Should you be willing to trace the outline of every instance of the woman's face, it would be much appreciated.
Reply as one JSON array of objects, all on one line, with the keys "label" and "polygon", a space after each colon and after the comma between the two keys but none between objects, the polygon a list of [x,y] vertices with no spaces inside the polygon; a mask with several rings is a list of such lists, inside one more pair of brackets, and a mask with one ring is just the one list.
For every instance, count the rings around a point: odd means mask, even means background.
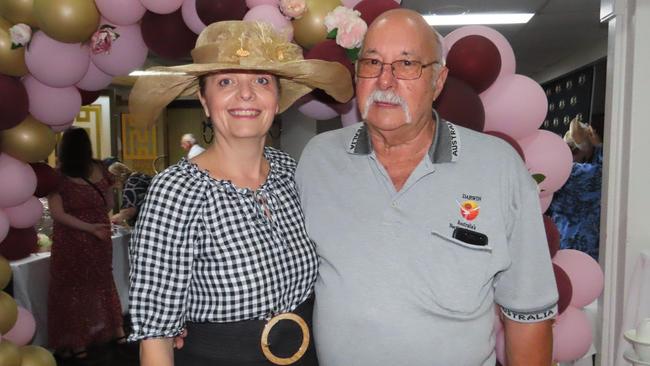
[{"label": "woman's face", "polygon": [[264,138],[272,124],[275,115],[278,111],[278,87],[276,78],[272,74],[245,71],[216,73],[206,76],[204,94],[198,93],[201,103],[207,116],[211,118],[215,133],[225,138]]}]

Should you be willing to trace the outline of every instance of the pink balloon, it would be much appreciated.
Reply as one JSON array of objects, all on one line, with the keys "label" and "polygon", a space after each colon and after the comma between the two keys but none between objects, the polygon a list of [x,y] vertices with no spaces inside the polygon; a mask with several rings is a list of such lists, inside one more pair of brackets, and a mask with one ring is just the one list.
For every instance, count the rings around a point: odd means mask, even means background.
[{"label": "pink balloon", "polygon": [[196,8],[196,0],[184,0],[181,10],[182,17],[187,27],[197,34],[200,34],[201,32],[206,26],[202,21],[198,15]]},{"label": "pink balloon", "polygon": [[298,105],[298,110],[306,116],[313,119],[318,120],[326,120],[334,118],[338,116],[339,114],[333,107],[325,103],[319,101],[315,99],[309,94],[308,94],[297,101],[296,105]]},{"label": "pink balloon", "polygon": [[501,69],[498,75],[497,81],[501,76],[514,74],[516,69],[516,62],[514,52],[507,39],[499,32],[489,27],[478,25],[471,26],[463,26],[451,32],[444,37],[444,46],[443,48],[445,57],[455,42],[469,35],[479,35],[487,38],[494,43],[499,51],[501,58]]},{"label": "pink balloon", "polygon": [[524,152],[526,159],[525,164],[531,174],[542,174],[546,177],[539,185],[542,194],[547,195],[560,189],[568,179],[570,175],[572,167],[572,155],[568,146],[561,137],[549,131],[543,130],[538,130],[530,136],[518,141]]},{"label": "pink balloon", "polygon": [[0,243],[4,240],[8,232],[10,227],[9,218],[8,216],[3,209],[0,209]]},{"label": "pink balloon", "polygon": [[88,91],[95,91],[102,90],[112,83],[113,76],[103,72],[91,61],[87,72],[83,79],[75,85],[77,88]]},{"label": "pink balloon", "polygon": [[268,23],[272,25],[276,31],[280,32],[286,35],[287,40],[290,41],[293,39],[293,27],[291,22],[282,14],[277,6],[271,5],[259,5],[249,10],[242,19],[245,21],[259,21]]},{"label": "pink balloon", "polygon": [[592,336],[591,327],[587,315],[579,309],[569,306],[563,313],[558,316],[553,326],[553,359],[558,362],[570,362],[581,358],[587,353],[592,343]]},{"label": "pink balloon", "polygon": [[146,9],[158,14],[166,14],[173,13],[181,7],[183,0],[140,0],[142,4]]},{"label": "pink balloon", "polygon": [[540,195],[540,200],[541,212],[543,213],[547,210],[551,203],[553,198],[553,193],[549,193],[551,194],[544,195]]},{"label": "pink balloon", "polygon": [[111,23],[119,25],[128,25],[137,23],[142,18],[146,11],[146,9],[139,0],[95,0],[96,5],[101,15],[110,21]]},{"label": "pink balloon", "polygon": [[507,364],[506,360],[505,341],[505,336],[504,331],[502,328],[500,331],[496,332],[495,339],[496,337],[495,347],[495,351],[497,359],[502,366],[506,366]]},{"label": "pink balloon", "polygon": [[[114,76],[125,75],[143,65],[147,58],[148,50],[142,36],[140,24],[121,26],[117,25],[114,30],[119,36],[112,44],[110,51],[107,53],[91,54],[91,61],[103,72]],[[108,23],[103,18],[100,26]]]},{"label": "pink balloon", "polygon": [[279,5],[279,0],[245,0],[246,6],[250,9],[260,5],[269,5],[274,6],[277,8]]},{"label": "pink balloon", "polygon": [[29,99],[29,111],[32,116],[43,123],[49,125],[58,125],[68,122],[77,116],[81,107],[81,97],[78,89],[73,86],[58,88],[51,87],[42,83],[30,75],[27,75],[22,81],[28,93]]},{"label": "pink balloon", "polygon": [[32,196],[26,201],[16,206],[8,207],[4,209],[9,218],[10,226],[16,228],[27,228],[32,227],[38,223],[43,213],[43,205],[37,197]]},{"label": "pink balloon", "polygon": [[35,192],[37,182],[36,175],[30,165],[16,159],[6,154],[2,153],[0,156],[0,176],[2,180],[2,189],[0,189],[0,207],[10,207],[18,205],[30,198]]},{"label": "pink balloon", "polygon": [[479,95],[484,105],[485,115],[485,123],[484,130],[502,132],[518,140],[534,133],[542,123],[547,113],[547,100],[546,95],[540,85],[533,80],[525,76],[516,74],[510,74],[499,78],[486,90]]},{"label": "pink balloon", "polygon": [[573,288],[573,293],[570,306],[579,307],[583,307],[591,303],[597,299],[603,291],[604,285],[604,275],[599,263],[586,253],[572,249],[562,249],[557,252],[551,261],[559,266],[565,271],[569,278]]},{"label": "pink balloon", "polygon": [[57,41],[49,37],[43,31],[37,31],[32,38],[29,47],[25,47],[25,62],[28,69],[33,76],[43,83],[49,86],[58,88],[72,86],[81,80],[87,72],[90,61],[89,49],[87,45],[80,43],[65,43]]},{"label": "pink balloon", "polygon": [[358,105],[356,97],[348,102],[342,105],[338,110],[341,114],[341,121],[344,128],[348,126],[356,123],[362,121],[362,118],[358,108]]},{"label": "pink balloon", "polygon": [[55,133],[64,131],[68,129],[73,125],[74,121],[64,124],[60,125],[50,126],[50,127]]},{"label": "pink balloon", "polygon": [[17,320],[13,327],[7,333],[3,335],[4,339],[8,340],[14,343],[15,345],[20,346],[28,345],[31,341],[35,333],[36,327],[36,323],[34,317],[29,311],[18,305],[18,313]]},{"label": "pink balloon", "polygon": [[[355,6],[360,2],[363,0],[341,0],[342,5],[346,7],[351,9]],[[395,0],[396,3],[401,4],[401,0]]]}]

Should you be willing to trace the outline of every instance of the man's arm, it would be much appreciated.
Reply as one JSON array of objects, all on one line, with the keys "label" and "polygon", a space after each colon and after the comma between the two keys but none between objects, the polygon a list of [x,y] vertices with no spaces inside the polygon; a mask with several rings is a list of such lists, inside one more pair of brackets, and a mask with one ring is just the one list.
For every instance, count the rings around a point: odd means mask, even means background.
[{"label": "man's arm", "polygon": [[515,321],[504,317],[504,323],[506,355],[508,366],[549,366],[552,362],[552,350],[553,346],[552,331],[552,324],[553,320],[548,320],[532,323],[524,323]]}]

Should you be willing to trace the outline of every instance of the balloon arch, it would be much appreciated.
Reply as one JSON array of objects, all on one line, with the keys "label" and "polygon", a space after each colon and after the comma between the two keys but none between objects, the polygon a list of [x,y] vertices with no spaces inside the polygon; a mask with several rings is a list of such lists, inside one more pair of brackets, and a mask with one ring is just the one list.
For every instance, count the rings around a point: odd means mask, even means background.
[{"label": "balloon arch", "polygon": [[[143,65],[149,52],[170,60],[186,59],[203,27],[216,21],[241,19],[268,22],[305,49],[305,57],[340,62],[354,74],[353,62],[368,24],[383,11],[399,7],[400,0],[34,0],[3,0],[0,4],[0,186],[0,290],[6,286],[12,274],[8,261],[23,258],[37,250],[35,226],[44,210],[37,197],[44,197],[57,186],[58,174],[43,161],[54,150],[56,133],[68,129],[83,105],[92,103],[116,76],[125,75]],[[545,93],[535,81],[516,73],[515,55],[507,40],[495,30],[481,26],[467,26],[455,30],[444,37],[444,52],[449,70],[449,79],[435,106],[442,117],[458,124],[505,140],[518,152],[538,184],[542,211],[546,210],[554,194],[570,176],[572,153],[558,135],[538,129],[546,114],[547,103]],[[559,314],[554,326],[554,360],[564,362],[579,358],[586,353],[591,343],[591,330],[586,316],[580,309],[596,299],[602,291],[603,275],[598,264],[586,254],[572,250],[559,250],[559,234],[549,217],[543,217],[560,297]],[[55,361],[45,349],[29,345],[36,326],[33,316],[4,292],[0,292],[0,364],[10,366],[23,364],[54,365]],[[355,98],[344,104],[336,103],[318,90],[304,97],[298,103],[299,112],[318,120],[340,117],[344,126],[361,121]],[[498,320],[495,324],[497,357],[505,365],[502,324]]]}]

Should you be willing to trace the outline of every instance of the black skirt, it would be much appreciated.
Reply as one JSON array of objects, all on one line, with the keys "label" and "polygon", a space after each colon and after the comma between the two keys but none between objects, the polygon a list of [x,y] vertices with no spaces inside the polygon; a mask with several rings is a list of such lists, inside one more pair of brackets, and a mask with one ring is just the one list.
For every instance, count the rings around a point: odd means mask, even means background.
[{"label": "black skirt", "polygon": [[[262,332],[266,324],[266,320],[250,320],[248,321],[221,323],[195,323],[189,322],[185,325],[188,332],[182,349],[175,351],[175,366],[274,366],[262,352],[261,343]],[[270,349],[275,356],[282,358],[291,357],[299,348],[303,339],[302,332],[298,324],[292,321],[284,320],[277,323],[271,330],[268,337]],[[313,299],[309,299],[299,306],[292,312],[303,318],[309,327],[310,337],[310,342],[307,350],[303,356],[290,366],[317,366],[318,362],[313,344],[312,323]]]}]

